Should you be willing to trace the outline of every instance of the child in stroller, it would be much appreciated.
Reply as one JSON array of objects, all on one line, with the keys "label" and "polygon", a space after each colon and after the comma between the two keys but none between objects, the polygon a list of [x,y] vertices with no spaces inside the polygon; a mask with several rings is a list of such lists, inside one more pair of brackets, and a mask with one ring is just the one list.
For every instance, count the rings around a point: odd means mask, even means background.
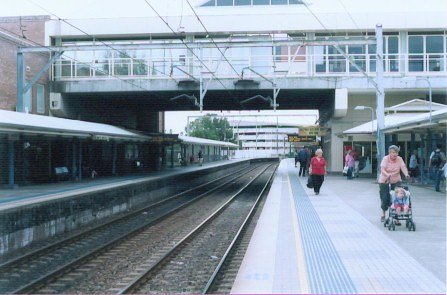
[{"label": "child in stroller", "polygon": [[413,222],[412,215],[410,194],[407,187],[396,187],[394,191],[390,192],[391,198],[391,206],[389,210],[389,215],[387,219],[384,224],[384,226],[388,226],[388,230],[395,230],[395,226],[401,226],[400,220],[405,220],[407,229],[415,231],[415,223]]}]

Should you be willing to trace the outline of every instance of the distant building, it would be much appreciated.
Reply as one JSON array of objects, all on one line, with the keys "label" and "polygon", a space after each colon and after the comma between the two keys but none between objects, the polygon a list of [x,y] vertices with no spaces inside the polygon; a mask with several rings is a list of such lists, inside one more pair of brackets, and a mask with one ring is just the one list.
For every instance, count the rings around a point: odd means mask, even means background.
[{"label": "distant building", "polygon": [[278,127],[275,123],[267,122],[246,121],[234,120],[229,122],[233,129],[233,133],[242,154],[241,156],[267,156],[288,155],[295,150],[294,145],[288,142],[288,134],[299,134],[299,125],[279,123]]},{"label": "distant building", "polygon": [[[19,47],[27,47],[44,45],[45,35],[45,22],[49,20],[50,16],[21,16],[19,17],[0,17],[0,109],[16,111],[17,102],[17,52]],[[48,97],[49,90],[48,86],[49,76],[47,72],[32,86],[31,90],[24,94],[24,109],[30,113],[48,115]],[[42,68],[49,61],[49,54],[43,53],[30,53],[25,56],[26,65],[25,72],[25,79],[29,82]]]}]

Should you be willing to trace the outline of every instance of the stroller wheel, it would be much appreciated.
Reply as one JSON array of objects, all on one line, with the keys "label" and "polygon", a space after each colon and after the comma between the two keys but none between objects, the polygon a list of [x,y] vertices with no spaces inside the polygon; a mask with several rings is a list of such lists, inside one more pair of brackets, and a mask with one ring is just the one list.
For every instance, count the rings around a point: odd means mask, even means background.
[{"label": "stroller wheel", "polygon": [[412,229],[413,222],[410,220],[408,222],[407,220],[406,226],[409,231],[413,230]]},{"label": "stroller wheel", "polygon": [[415,231],[416,229],[415,223],[413,221],[412,226],[412,230]]}]

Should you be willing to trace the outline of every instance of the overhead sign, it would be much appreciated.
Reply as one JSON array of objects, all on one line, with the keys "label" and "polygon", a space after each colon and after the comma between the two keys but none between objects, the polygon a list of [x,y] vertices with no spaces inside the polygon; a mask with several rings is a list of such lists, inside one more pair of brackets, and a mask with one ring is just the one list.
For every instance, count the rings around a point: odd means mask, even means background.
[{"label": "overhead sign", "polygon": [[306,127],[300,127],[299,130],[299,135],[302,136],[325,136],[327,131],[327,128],[322,127],[318,126],[310,126]]},{"label": "overhead sign", "polygon": [[299,142],[312,143],[316,142],[316,136],[304,136],[296,134],[288,134],[288,142]]}]

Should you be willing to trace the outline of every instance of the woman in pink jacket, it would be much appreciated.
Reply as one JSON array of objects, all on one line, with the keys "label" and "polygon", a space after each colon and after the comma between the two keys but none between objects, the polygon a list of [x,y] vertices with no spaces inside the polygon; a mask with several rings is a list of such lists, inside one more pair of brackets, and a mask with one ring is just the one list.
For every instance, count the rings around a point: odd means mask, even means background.
[{"label": "woman in pink jacket", "polygon": [[388,209],[391,203],[390,196],[390,185],[392,190],[393,189],[398,186],[400,186],[402,180],[400,174],[401,171],[408,179],[409,174],[405,164],[402,158],[398,155],[400,148],[392,144],[388,149],[388,156],[383,157],[382,161],[380,165],[381,172],[378,180],[379,186],[379,191],[381,202],[382,213],[381,217],[381,221],[384,222],[385,218],[385,213]]}]

